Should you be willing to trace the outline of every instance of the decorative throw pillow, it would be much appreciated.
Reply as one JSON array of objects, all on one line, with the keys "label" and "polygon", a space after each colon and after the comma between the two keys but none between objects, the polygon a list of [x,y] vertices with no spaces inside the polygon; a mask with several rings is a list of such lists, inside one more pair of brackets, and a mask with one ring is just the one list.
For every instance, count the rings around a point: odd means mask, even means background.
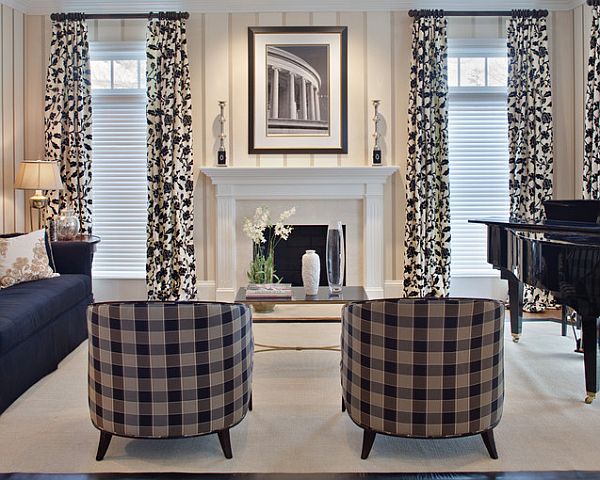
[{"label": "decorative throw pillow", "polygon": [[9,287],[19,283],[60,276],[52,270],[46,249],[45,240],[45,230],[40,230],[31,233],[11,238],[0,238],[0,289]]}]

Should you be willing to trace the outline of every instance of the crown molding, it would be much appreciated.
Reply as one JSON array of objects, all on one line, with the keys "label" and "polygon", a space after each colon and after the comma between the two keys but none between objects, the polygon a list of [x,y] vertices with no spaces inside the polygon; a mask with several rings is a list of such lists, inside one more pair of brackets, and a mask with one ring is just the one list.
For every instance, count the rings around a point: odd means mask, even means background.
[{"label": "crown molding", "polygon": [[459,10],[487,10],[535,8],[542,8],[552,10],[570,10],[582,4],[586,0],[499,0],[492,5],[482,6],[481,0],[302,0],[254,0],[132,0],[125,2],[117,0],[0,0],[4,3],[27,13],[41,15],[56,12],[111,13],[132,13],[165,10],[187,11],[192,13],[201,12],[270,12],[349,11],[399,11],[417,8],[441,8]]},{"label": "crown molding", "polygon": [[30,10],[31,6],[29,1],[27,0],[1,0],[2,4],[7,6],[24,13],[28,13]]}]

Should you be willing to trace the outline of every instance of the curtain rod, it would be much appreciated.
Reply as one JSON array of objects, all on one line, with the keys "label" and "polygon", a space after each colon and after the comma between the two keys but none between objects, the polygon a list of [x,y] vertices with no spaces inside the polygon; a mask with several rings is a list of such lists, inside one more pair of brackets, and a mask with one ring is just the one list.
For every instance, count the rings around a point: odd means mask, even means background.
[{"label": "curtain rod", "polygon": [[[548,10],[523,10],[501,11],[456,11],[434,10],[409,10],[409,16],[415,18],[430,16],[437,16],[456,17],[460,16],[481,17],[510,17],[514,15],[516,16],[529,17],[545,17],[549,14]],[[600,0],[588,0],[588,2],[595,2],[600,3]]]},{"label": "curtain rod", "polygon": [[55,13],[51,14],[51,19],[55,21],[63,21],[69,19],[83,19],[90,20],[113,19],[143,19],[158,18],[162,15],[169,19],[189,19],[189,12],[175,12],[155,13],[151,12],[149,13],[132,13],[110,14],[92,14],[70,13]]}]

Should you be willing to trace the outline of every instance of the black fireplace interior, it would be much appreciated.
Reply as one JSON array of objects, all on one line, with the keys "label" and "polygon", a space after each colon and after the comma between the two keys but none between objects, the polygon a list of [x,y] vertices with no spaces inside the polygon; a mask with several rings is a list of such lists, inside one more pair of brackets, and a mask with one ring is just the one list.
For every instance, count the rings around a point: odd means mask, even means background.
[{"label": "black fireplace interior", "polygon": [[[280,241],[275,250],[275,264],[276,274],[282,279],[282,283],[290,283],[294,286],[302,286],[302,255],[308,250],[315,250],[320,258],[320,265],[321,269],[320,278],[320,286],[328,286],[326,268],[326,244],[328,225],[295,225],[289,239]],[[343,225],[344,239],[344,247],[346,247],[346,225]],[[346,285],[346,269],[344,272],[344,285]]]}]

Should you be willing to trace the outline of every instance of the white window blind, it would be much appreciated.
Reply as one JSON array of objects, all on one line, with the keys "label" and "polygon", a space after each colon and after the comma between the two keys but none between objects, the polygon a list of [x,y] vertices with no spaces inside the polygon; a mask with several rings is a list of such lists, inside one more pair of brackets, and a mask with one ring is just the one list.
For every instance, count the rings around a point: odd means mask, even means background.
[{"label": "white window blind", "polygon": [[[468,223],[468,219],[503,216],[507,216],[509,212],[509,196],[508,183],[509,179],[507,93],[506,87],[499,87],[488,81],[489,75],[481,75],[481,86],[473,88],[472,83],[466,88],[455,86],[450,88],[449,107],[449,145],[451,232],[451,277],[477,277],[498,275],[487,262],[487,230],[480,225]],[[489,56],[499,57],[498,48],[487,54],[479,48],[476,54],[486,59],[485,64],[494,65]],[[499,51],[506,57],[505,48]],[[464,55],[464,48],[460,57]]]},{"label": "white window blind", "polygon": [[[147,189],[146,156],[146,94],[144,88],[123,88],[116,84],[114,70],[118,61],[129,58],[136,58],[136,51],[131,55],[117,50],[111,73],[111,67],[96,70],[96,79],[105,74],[109,77],[109,87],[98,82],[95,89],[92,81],[93,179],[93,232],[101,237],[94,260],[93,275],[99,278],[144,278],[146,259]],[[92,47],[92,70],[94,70],[94,60],[104,63],[111,58],[111,49],[103,48],[96,57]],[[111,88],[110,77],[113,77]],[[141,82],[137,86],[142,87]]]}]

